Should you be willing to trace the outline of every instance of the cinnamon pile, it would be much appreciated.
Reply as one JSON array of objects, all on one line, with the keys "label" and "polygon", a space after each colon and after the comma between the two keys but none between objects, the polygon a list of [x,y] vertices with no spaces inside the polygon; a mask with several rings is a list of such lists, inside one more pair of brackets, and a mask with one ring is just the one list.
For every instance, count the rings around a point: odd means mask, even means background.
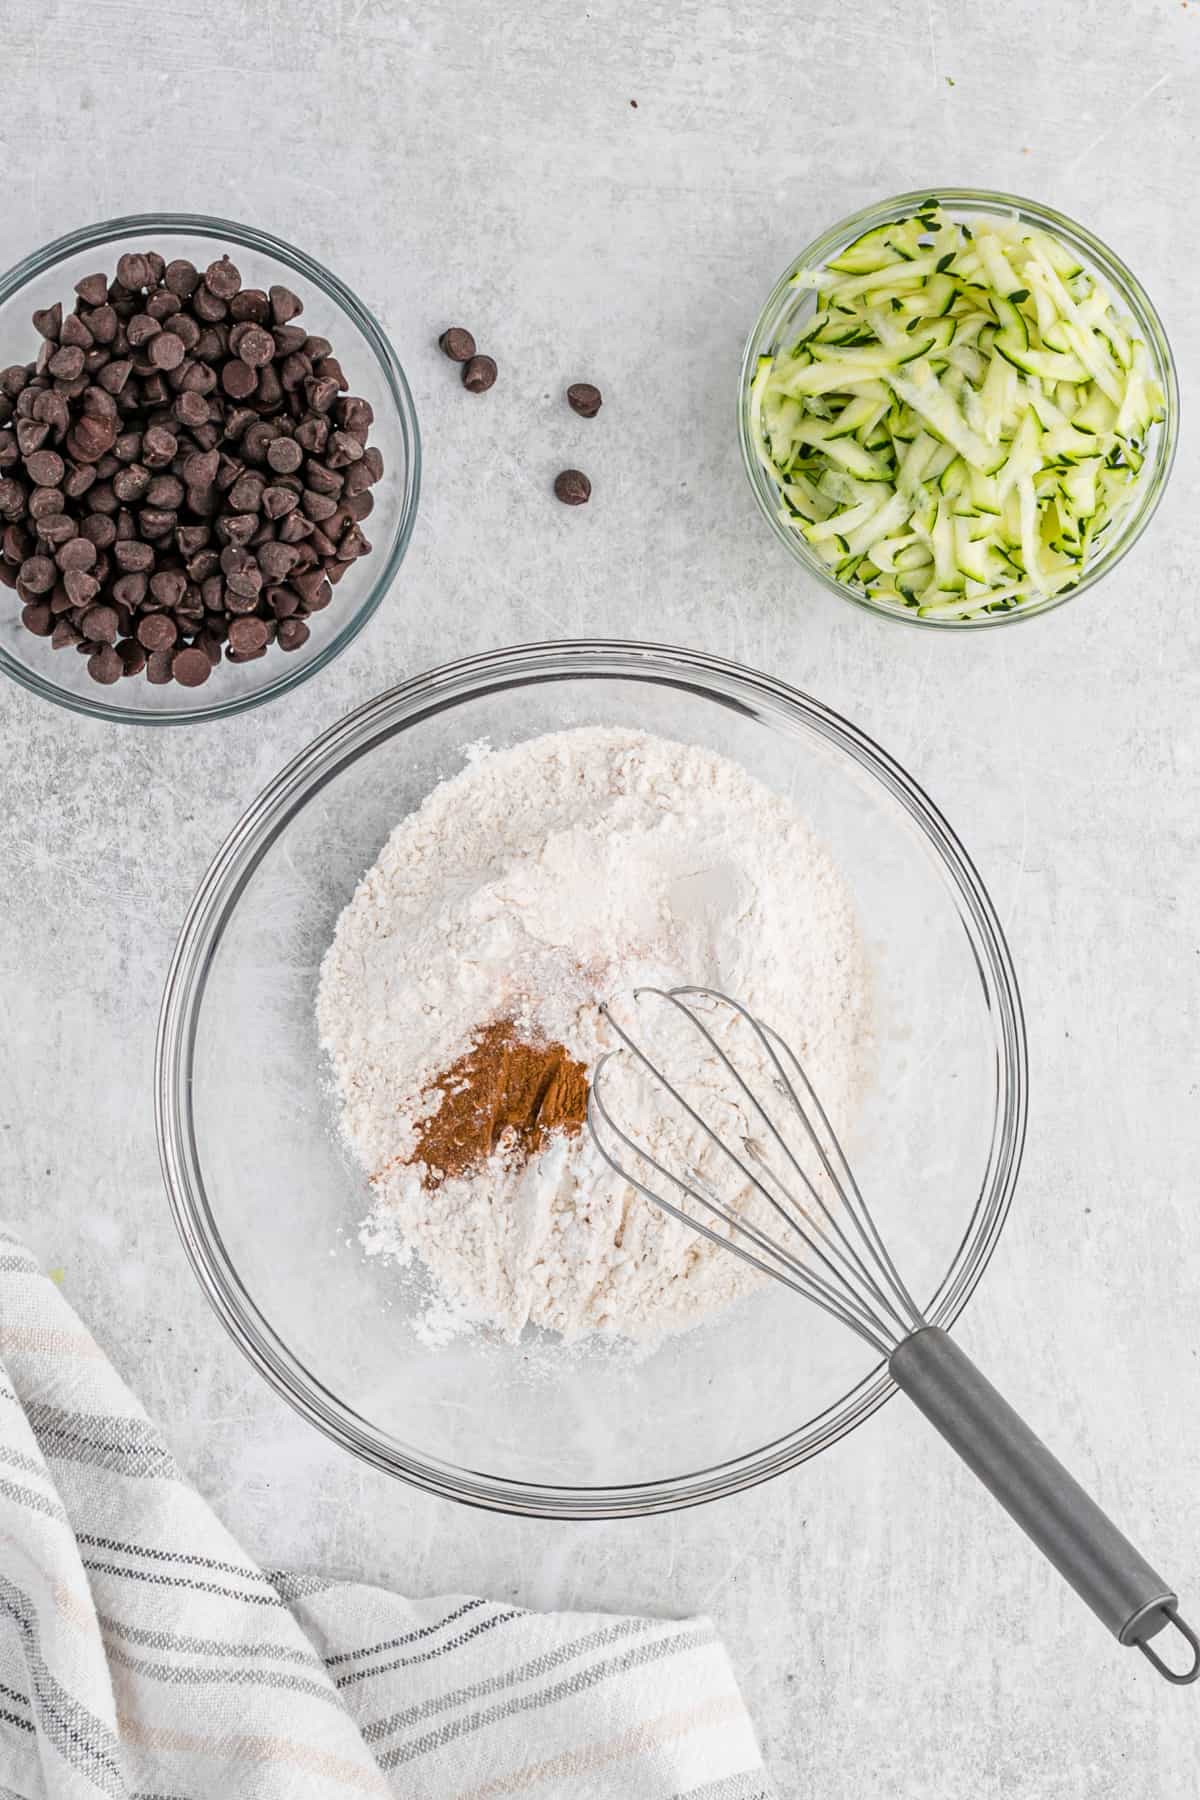
[{"label": "cinnamon pile", "polygon": [[420,1125],[417,1145],[411,1160],[426,1165],[425,1186],[434,1187],[447,1177],[462,1175],[479,1166],[502,1141],[518,1150],[523,1162],[535,1156],[555,1130],[577,1136],[585,1120],[588,1092],[585,1065],[572,1059],[561,1043],[534,1044],[521,1040],[511,1019],[492,1023],[481,1032],[473,1047],[430,1085],[443,1096],[437,1110]]}]

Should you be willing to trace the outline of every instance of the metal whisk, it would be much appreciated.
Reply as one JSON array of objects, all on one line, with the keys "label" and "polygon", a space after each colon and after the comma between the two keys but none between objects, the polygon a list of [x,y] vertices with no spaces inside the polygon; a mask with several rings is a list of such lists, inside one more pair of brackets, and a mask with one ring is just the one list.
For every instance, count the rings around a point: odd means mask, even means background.
[{"label": "metal whisk", "polygon": [[[600,1153],[619,1176],[671,1216],[820,1307],[859,1335],[886,1361],[891,1376],[1123,1645],[1136,1645],[1164,1678],[1181,1686],[1200,1677],[1200,1636],[1179,1617],[1177,1596],[942,1329],[929,1325],[886,1248],[829,1119],[793,1048],[737,1001],[710,988],[639,989],[633,998],[674,1008],[684,1049],[707,1071],[704,1084],[668,1076],[606,1006],[602,1009],[621,1046],[599,1062],[589,1096],[589,1127]],[[610,1097],[618,1059],[629,1060],[649,1085],[656,1120],[670,1115],[685,1128],[671,1139],[682,1166],[670,1167],[613,1116]],[[1149,1641],[1169,1625],[1190,1645],[1191,1663],[1184,1671],[1172,1670]],[[751,1076],[728,1048],[730,1024],[736,1035],[748,1031],[757,1066]],[[767,1223],[748,1214],[752,1203]]]}]

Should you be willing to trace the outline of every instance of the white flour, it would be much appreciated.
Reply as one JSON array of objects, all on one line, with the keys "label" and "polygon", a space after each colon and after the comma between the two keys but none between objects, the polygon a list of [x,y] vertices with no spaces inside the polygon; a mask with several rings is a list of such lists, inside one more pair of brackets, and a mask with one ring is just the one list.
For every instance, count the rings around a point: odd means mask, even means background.
[{"label": "white flour", "polygon": [[[595,1329],[642,1339],[692,1324],[762,1278],[666,1215],[607,1170],[588,1134],[557,1136],[526,1164],[498,1149],[480,1169],[427,1189],[411,1157],[421,1121],[437,1108],[431,1081],[465,1054],[483,1025],[510,1018],[530,1041],[560,1042],[590,1069],[613,1040],[596,1007],[640,984],[709,983],[739,998],[803,1051],[834,1122],[852,1117],[867,1022],[867,979],[853,909],[838,872],[791,806],[720,754],[623,729],[585,728],[479,755],[399,824],[343,913],[321,971],[317,1019],[341,1098],[343,1131],[373,1181],[375,1202],[362,1234],[368,1252],[420,1258],[440,1292],[426,1321],[431,1334],[458,1322],[487,1322],[515,1337],[529,1323],[573,1337]],[[667,1158],[680,1148],[678,1130],[666,1121],[648,1128],[645,1141]]]}]

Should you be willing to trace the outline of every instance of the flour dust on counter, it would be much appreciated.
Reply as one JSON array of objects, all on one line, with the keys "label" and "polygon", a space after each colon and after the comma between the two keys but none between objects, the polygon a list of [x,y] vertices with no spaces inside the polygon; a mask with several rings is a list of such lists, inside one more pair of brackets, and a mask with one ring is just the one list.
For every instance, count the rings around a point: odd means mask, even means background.
[{"label": "flour dust on counter", "polygon": [[[514,1339],[533,1325],[575,1340],[592,1333],[645,1342],[691,1325],[757,1286],[759,1273],[666,1215],[611,1173],[585,1127],[589,1075],[616,1040],[600,1004],[640,987],[705,982],[738,997],[803,1050],[833,1119],[852,1117],[869,1039],[868,976],[853,905],[835,865],[793,805],[716,752],[613,726],[555,732],[502,750],[476,746],[462,771],[440,784],[395,829],[345,909],[322,965],[318,1001],[320,1039],[331,1061],[343,1132],[369,1178],[374,1201],[361,1233],[367,1253],[421,1262],[433,1288],[429,1333],[487,1325]],[[651,1148],[680,1150],[665,1119]]]}]

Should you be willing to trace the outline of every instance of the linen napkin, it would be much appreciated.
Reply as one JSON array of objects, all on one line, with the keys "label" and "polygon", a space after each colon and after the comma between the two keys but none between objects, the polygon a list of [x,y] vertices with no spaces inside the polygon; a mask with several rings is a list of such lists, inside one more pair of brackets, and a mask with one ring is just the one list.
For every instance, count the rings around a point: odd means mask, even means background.
[{"label": "linen napkin", "polygon": [[709,1623],[586,1614],[537,1614],[470,1596],[413,1601],[367,1586],[258,1568],[183,1479],[164,1441],[66,1302],[18,1239],[0,1230],[0,1800],[247,1800],[402,1795],[413,1800],[551,1800],[773,1800],[729,1662]]}]

